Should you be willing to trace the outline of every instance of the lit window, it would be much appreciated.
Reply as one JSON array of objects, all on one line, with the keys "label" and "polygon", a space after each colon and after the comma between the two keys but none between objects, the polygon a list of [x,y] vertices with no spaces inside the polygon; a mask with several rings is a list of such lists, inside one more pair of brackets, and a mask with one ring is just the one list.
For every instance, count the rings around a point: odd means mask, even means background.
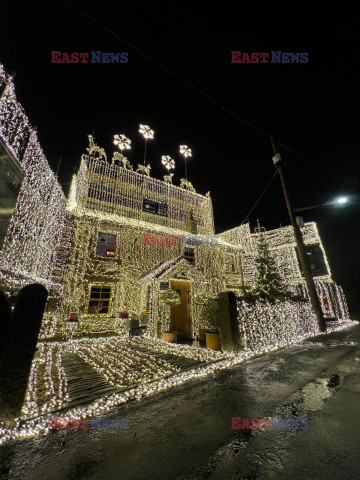
[{"label": "lit window", "polygon": [[190,248],[186,247],[183,251],[183,256],[188,262],[189,263],[193,265],[195,264],[195,253],[194,248]]},{"label": "lit window", "polygon": [[96,251],[96,255],[98,256],[105,257],[115,257],[116,239],[116,235],[100,232],[99,231],[98,235]]},{"label": "lit window", "polygon": [[99,315],[105,315],[110,313],[111,297],[111,286],[92,286],[90,290],[88,308],[88,314]]}]

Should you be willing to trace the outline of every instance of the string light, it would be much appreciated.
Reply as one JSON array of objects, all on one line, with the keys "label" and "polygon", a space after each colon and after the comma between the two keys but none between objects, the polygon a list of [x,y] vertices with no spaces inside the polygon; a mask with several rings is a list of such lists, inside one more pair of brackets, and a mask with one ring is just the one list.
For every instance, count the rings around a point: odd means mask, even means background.
[{"label": "string light", "polygon": [[[301,271],[296,249],[296,243],[292,227],[288,226],[263,232],[251,234],[249,223],[217,235],[219,238],[227,241],[232,244],[241,246],[243,250],[241,256],[244,281],[249,290],[255,285],[256,271],[254,260],[258,247],[261,234],[265,236],[271,255],[275,260],[277,267],[289,290],[306,298],[308,298],[306,284]],[[321,252],[327,274],[314,277],[315,284],[320,299],[327,297],[330,307],[328,312],[323,303],[323,312],[337,318],[348,319],[349,315],[346,299],[341,287],[335,284],[331,276],[331,271],[326,253],[318,231],[317,225],[313,222],[308,222],[301,229],[305,245],[317,246]]]},{"label": "string light", "polygon": [[[70,241],[70,233],[71,229],[66,212],[66,199],[55,175],[50,168],[37,138],[36,131],[32,128],[26,115],[21,105],[16,98],[14,85],[11,77],[7,76],[2,65],[0,65],[0,87],[7,85],[0,102],[0,138],[24,172],[24,177],[0,255],[0,284],[3,290],[7,292],[15,291],[28,284],[36,282],[44,285],[49,290],[49,302],[52,302],[55,315],[58,310],[58,301],[62,296],[63,279]],[[46,329],[43,325],[42,332],[44,333]]]},{"label": "string light", "polygon": [[186,161],[187,163],[187,157],[193,156],[192,155],[192,150],[186,145],[180,145],[179,150],[181,154],[185,157],[185,178],[187,182],[187,166]]},{"label": "string light", "polygon": [[[149,126],[140,124],[139,127],[139,131],[143,136],[145,139],[144,161],[143,164],[145,168],[146,157],[146,155],[147,143],[148,139],[154,139],[154,132]],[[151,165],[147,166],[150,167],[150,166]]]},{"label": "string light", "polygon": [[140,124],[139,127],[139,132],[143,135],[146,140],[150,139],[154,139],[154,132],[149,126]]},{"label": "string light", "polygon": [[[0,444],[12,439],[24,438],[47,433],[51,425],[50,411],[65,407],[69,401],[66,378],[61,359],[63,353],[76,352],[115,387],[139,384],[125,392],[117,392],[92,402],[88,407],[71,409],[66,414],[72,417],[81,417],[104,413],[119,404],[167,389],[193,379],[202,378],[222,368],[228,368],[259,353],[264,353],[318,334],[317,326],[309,302],[277,302],[259,301],[252,303],[237,299],[238,320],[246,349],[237,355],[162,342],[154,337],[170,328],[170,307],[159,302],[160,282],[175,280],[190,282],[191,295],[213,298],[226,289],[240,291],[245,286],[253,287],[256,275],[254,260],[259,239],[258,234],[251,234],[248,224],[219,234],[217,248],[203,244],[196,246],[195,267],[182,258],[182,245],[141,247],[143,233],[158,235],[182,235],[190,209],[196,221],[199,235],[214,235],[214,223],[211,196],[196,193],[189,181],[182,182],[186,189],[150,177],[133,171],[125,157],[114,158],[124,166],[107,163],[105,151],[90,140],[89,155],[83,155],[78,173],[74,175],[67,202],[55,175],[50,168],[33,129],[16,97],[13,83],[0,64],[0,87],[7,86],[0,100],[0,137],[24,171],[25,175],[0,257],[0,283],[8,291],[36,281],[49,288],[49,300],[41,331],[41,338],[69,331],[78,336],[85,332],[127,334],[125,320],[118,318],[119,311],[128,312],[134,317],[150,309],[149,337],[129,339],[124,337],[74,340],[63,343],[40,343],[38,356],[34,359],[22,415],[14,429],[6,429],[0,424]],[[314,278],[319,297],[328,297],[329,307],[323,304],[323,311],[339,319],[339,324],[327,330],[334,331],[351,325],[345,297],[341,288],[333,282],[327,258],[315,223],[307,223],[302,229],[305,245],[319,245],[328,274]],[[306,298],[307,292],[297,259],[292,226],[265,232],[271,253],[288,287]],[[111,301],[108,315],[98,316],[87,313],[91,288],[110,285]],[[186,372],[179,372],[177,368],[146,353],[137,351],[139,347],[154,351],[211,363]],[[98,236],[103,232],[116,237],[114,257],[103,258],[96,255]],[[197,335],[201,324],[201,306],[193,302],[191,325],[193,335]],[[168,206],[164,215],[144,211],[144,197],[158,206]],[[114,143],[121,151],[131,149],[131,141],[124,135],[114,135]],[[79,326],[71,327],[66,322],[70,311],[79,312]],[[139,125],[146,142],[155,134],[148,126]],[[162,162],[169,171],[176,166],[170,156],[162,156]],[[193,154],[188,146],[180,145],[180,152],[186,159]],[[225,268],[230,254],[233,261],[231,272]],[[41,415],[32,421],[23,419]]]},{"label": "string light", "polygon": [[175,161],[168,155],[163,155],[161,158],[162,163],[168,171],[175,168]]},{"label": "string light", "polygon": [[[137,400],[183,384],[189,381],[202,379],[222,369],[228,369],[261,353],[267,353],[304,338],[320,334],[314,320],[307,322],[309,329],[308,333],[299,323],[295,330],[298,336],[292,339],[288,336],[289,344],[281,338],[277,342],[273,332],[267,339],[262,338],[262,345],[254,350],[247,348],[238,354],[223,354],[224,358],[219,358],[211,363],[199,366],[192,370],[174,374],[148,383],[143,383],[124,392],[116,392],[94,401],[85,407],[70,408],[64,415],[68,418],[84,418],[104,414],[119,405],[126,403],[131,400]],[[57,414],[54,412],[31,420],[23,421],[16,419],[16,426],[8,430],[0,423],[0,445],[12,440],[29,438],[47,434],[51,428],[51,417]],[[163,342],[154,339],[144,338],[143,347],[149,342],[149,347],[154,348],[154,343],[158,342],[157,350],[166,351],[170,348],[189,353],[193,352],[193,356],[186,358],[201,359],[206,350],[193,347],[188,347],[177,345],[168,345]],[[346,321],[328,328],[328,332],[334,332],[357,324],[357,322]],[[238,304],[238,320],[244,319],[244,308]],[[275,333],[277,327],[275,323],[280,314],[273,315],[271,325]],[[286,329],[285,310],[282,317],[283,323],[281,328],[285,333]],[[260,322],[264,323],[264,311],[257,307],[261,317]],[[254,337],[254,333],[250,333],[247,342],[248,346]],[[255,322],[253,332],[260,328],[259,324]],[[99,343],[104,342],[107,339],[97,339],[92,341]],[[62,348],[70,348],[66,344],[62,344]],[[140,340],[136,339],[133,343],[139,344]],[[287,316],[288,324],[292,321]],[[217,354],[221,355],[221,352],[211,352]],[[273,306],[273,311],[278,308]]]},{"label": "string light", "polygon": [[190,148],[186,145],[180,145],[180,153],[184,155],[185,158],[189,157],[187,156],[192,156],[192,152]]},{"label": "string light", "polygon": [[113,143],[118,146],[118,147],[121,151],[129,149],[131,149],[131,140],[127,138],[124,134],[116,134],[115,136],[114,134],[114,139]]}]

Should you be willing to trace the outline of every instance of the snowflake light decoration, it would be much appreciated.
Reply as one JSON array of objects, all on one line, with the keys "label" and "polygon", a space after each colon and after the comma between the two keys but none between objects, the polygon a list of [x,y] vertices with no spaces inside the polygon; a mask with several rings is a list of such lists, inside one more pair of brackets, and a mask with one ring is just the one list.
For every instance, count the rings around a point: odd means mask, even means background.
[{"label": "snowflake light decoration", "polygon": [[126,137],[125,135],[121,134],[116,134],[115,136],[114,134],[114,139],[113,143],[118,146],[121,151],[123,150],[130,149],[131,149],[131,140]]},{"label": "snowflake light decoration", "polygon": [[187,170],[186,161],[188,156],[192,156],[192,152],[190,148],[186,145],[180,145],[180,152],[185,158],[185,178],[187,182]]},{"label": "snowflake light decoration", "polygon": [[169,170],[170,170],[175,168],[175,161],[168,155],[163,155],[161,158],[162,164]]},{"label": "snowflake light decoration", "polygon": [[155,138],[154,137],[154,131],[147,125],[140,124],[139,127],[139,132],[143,135],[146,140]]},{"label": "snowflake light decoration", "polygon": [[180,153],[184,155],[185,157],[185,158],[189,156],[192,156],[192,152],[190,148],[186,145],[180,145]]}]

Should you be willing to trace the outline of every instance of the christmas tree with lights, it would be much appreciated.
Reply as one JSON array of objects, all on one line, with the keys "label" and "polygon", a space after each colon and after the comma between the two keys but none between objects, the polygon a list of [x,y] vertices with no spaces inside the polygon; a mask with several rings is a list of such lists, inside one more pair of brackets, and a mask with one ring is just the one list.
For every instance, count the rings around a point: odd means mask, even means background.
[{"label": "christmas tree with lights", "polygon": [[256,230],[259,234],[258,240],[257,255],[255,259],[256,271],[255,286],[251,293],[253,295],[268,298],[287,298],[291,295],[283,281],[277,266],[275,260],[271,254],[264,232],[264,229],[258,226]]}]

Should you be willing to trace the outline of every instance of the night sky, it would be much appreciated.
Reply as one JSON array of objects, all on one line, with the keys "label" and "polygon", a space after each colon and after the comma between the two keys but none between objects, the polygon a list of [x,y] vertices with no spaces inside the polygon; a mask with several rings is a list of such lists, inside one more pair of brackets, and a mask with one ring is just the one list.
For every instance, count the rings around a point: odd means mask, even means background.
[{"label": "night sky", "polygon": [[[241,2],[209,4],[191,1],[173,2],[96,2],[96,6],[74,0],[73,4],[117,34],[119,39],[62,1],[22,2],[16,0],[2,5],[0,19],[0,60],[8,72],[16,71],[16,92],[32,124],[37,126],[40,142],[54,171],[62,155],[59,177],[67,194],[72,173],[87,145],[86,133],[93,133],[98,144],[106,149],[109,159],[115,147],[112,143],[114,133],[125,133],[132,141],[132,149],[127,155],[132,164],[143,163],[144,143],[138,131],[139,123],[149,124],[155,131],[155,140],[148,142],[148,159],[154,177],[161,178],[166,172],[160,162],[161,155],[168,154],[177,160],[174,183],[184,176],[184,163],[177,146],[185,142],[194,152],[188,163],[188,174],[197,191],[204,194],[210,189],[213,200],[216,233],[234,227],[242,222],[273,174],[272,149],[269,140],[133,49],[121,39],[128,41],[154,60],[266,133],[275,133],[280,141],[304,158],[285,152],[288,180],[295,207],[318,205],[340,195],[350,196],[347,206],[329,206],[303,212],[304,221],[317,221],[335,281],[344,287],[354,318],[360,318],[359,202],[359,134],[360,130],[359,97],[360,22],[353,2],[331,9],[328,2],[273,2],[267,7],[253,3],[251,8]],[[268,230],[289,223],[279,179],[276,178],[250,217],[252,229],[258,219]],[[309,63],[304,64],[231,64],[232,50],[247,52],[308,52]],[[128,52],[128,64],[52,64],[50,55],[53,50],[65,52]]]}]

